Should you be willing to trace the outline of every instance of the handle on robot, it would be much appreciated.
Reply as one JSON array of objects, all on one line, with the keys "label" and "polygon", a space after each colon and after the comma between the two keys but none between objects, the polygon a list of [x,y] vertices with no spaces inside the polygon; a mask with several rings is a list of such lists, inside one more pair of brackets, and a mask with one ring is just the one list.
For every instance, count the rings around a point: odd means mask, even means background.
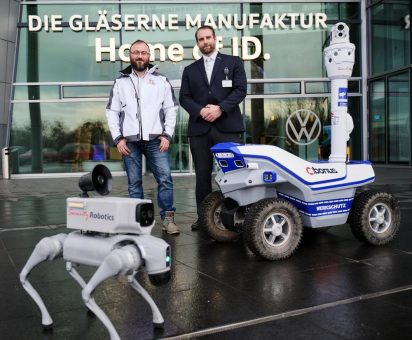
[{"label": "handle on robot", "polygon": [[97,286],[107,279],[118,275],[131,273],[137,270],[141,264],[141,258],[139,253],[135,246],[130,245],[113,250],[104,260],[82,291],[82,298],[88,308],[96,315],[109,331],[110,337],[113,340],[121,339],[110,320],[100,307],[95,302],[92,295]]},{"label": "handle on robot", "polygon": [[59,234],[49,237],[43,238],[36,246],[33,252],[22,270],[20,274],[20,280],[23,287],[35,302],[41,311],[42,317],[42,325],[48,328],[54,323],[41,297],[27,279],[32,269],[42,262],[48,260],[52,260],[62,255],[63,244],[66,234]]}]

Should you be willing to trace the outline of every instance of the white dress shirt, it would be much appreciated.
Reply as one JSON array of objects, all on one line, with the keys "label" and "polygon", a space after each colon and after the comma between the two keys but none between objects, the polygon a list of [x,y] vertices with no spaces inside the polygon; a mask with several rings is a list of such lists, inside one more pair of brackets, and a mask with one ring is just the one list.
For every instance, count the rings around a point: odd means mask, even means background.
[{"label": "white dress shirt", "polygon": [[208,81],[210,83],[212,73],[214,65],[218,51],[214,51],[213,53],[208,56],[207,55],[203,55],[204,64]]}]

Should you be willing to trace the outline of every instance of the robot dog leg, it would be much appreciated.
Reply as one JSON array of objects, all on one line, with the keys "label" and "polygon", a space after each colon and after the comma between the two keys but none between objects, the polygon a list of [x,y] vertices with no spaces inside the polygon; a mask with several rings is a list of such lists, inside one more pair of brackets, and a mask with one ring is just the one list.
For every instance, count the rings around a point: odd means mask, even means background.
[{"label": "robot dog leg", "polygon": [[40,310],[42,315],[42,326],[46,329],[52,328],[53,321],[42,299],[38,293],[33,287],[28,280],[28,277],[32,269],[42,262],[47,260],[51,261],[62,256],[64,241],[67,235],[65,234],[60,234],[49,237],[43,238],[36,246],[34,250],[20,274],[20,280],[23,287],[32,298]]},{"label": "robot dog leg", "polygon": [[110,337],[112,339],[120,339],[118,334],[113,325],[107,316],[95,302],[92,297],[92,295],[97,286],[107,279],[119,275],[125,275],[135,273],[141,264],[141,258],[135,246],[130,245],[112,251],[105,259],[82,291],[82,298],[88,308],[96,315],[109,331]]},{"label": "robot dog leg", "polygon": [[148,293],[137,281],[132,274],[128,278],[130,286],[143,297],[146,302],[148,303],[151,308],[153,316],[153,326],[156,328],[163,328],[164,324],[164,320],[162,315],[160,311],[154,301]]}]

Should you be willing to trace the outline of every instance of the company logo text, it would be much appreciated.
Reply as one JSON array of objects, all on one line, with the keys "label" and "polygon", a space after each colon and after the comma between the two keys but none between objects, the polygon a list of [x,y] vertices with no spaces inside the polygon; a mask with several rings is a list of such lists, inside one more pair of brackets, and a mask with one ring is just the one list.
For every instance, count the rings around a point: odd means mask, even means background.
[{"label": "company logo text", "polygon": [[109,214],[105,214],[95,213],[91,211],[90,212],[89,217],[92,219],[98,219],[103,220],[114,221],[114,216]]},{"label": "company logo text", "polygon": [[334,174],[339,172],[336,169],[332,168],[320,168],[310,167],[306,167],[306,171],[309,175],[322,174]]},{"label": "company logo text", "polygon": [[341,204],[336,204],[320,206],[317,206],[316,209],[318,211],[333,210],[344,209],[346,208],[346,204],[344,203],[339,203]]}]

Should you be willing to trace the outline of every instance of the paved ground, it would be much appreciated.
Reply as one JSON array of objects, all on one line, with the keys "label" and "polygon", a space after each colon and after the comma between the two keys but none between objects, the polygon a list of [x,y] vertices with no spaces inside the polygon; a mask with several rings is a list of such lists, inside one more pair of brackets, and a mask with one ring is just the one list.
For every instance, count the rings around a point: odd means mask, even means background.
[{"label": "paved ground", "polygon": [[[177,221],[183,233],[177,237],[162,235],[160,225],[156,226],[153,233],[169,242],[172,248],[173,267],[171,280],[166,286],[154,287],[144,274],[139,274],[139,280],[154,298],[165,318],[164,331],[153,331],[150,310],[143,300],[128,287],[124,279],[111,279],[97,289],[96,301],[108,314],[123,339],[182,338],[233,339],[412,339],[412,227],[409,222],[412,217],[412,168],[376,168],[377,180],[372,187],[392,192],[400,201],[402,216],[401,230],[397,239],[386,247],[373,247],[364,245],[355,239],[347,226],[334,227],[323,233],[305,231],[302,243],[295,255],[285,261],[269,262],[260,259],[247,250],[241,241],[229,244],[221,244],[214,242],[201,233],[190,231],[190,225],[195,216],[194,189],[194,177],[175,177],[175,198],[178,211]],[[18,275],[37,242],[45,236],[68,231],[65,227],[65,198],[78,195],[77,178],[58,179],[30,179],[0,180],[0,334],[2,339],[108,339],[108,334],[98,319],[88,313],[82,302],[79,287],[67,274],[62,259],[42,264],[33,271],[29,279],[44,299],[54,320],[54,332],[43,333],[40,324],[40,313],[19,283]],[[113,195],[126,196],[126,181],[125,177],[114,177]],[[148,175],[145,179],[146,197],[155,199],[155,183]],[[80,267],[80,272],[87,278],[93,273],[93,269]]]}]

